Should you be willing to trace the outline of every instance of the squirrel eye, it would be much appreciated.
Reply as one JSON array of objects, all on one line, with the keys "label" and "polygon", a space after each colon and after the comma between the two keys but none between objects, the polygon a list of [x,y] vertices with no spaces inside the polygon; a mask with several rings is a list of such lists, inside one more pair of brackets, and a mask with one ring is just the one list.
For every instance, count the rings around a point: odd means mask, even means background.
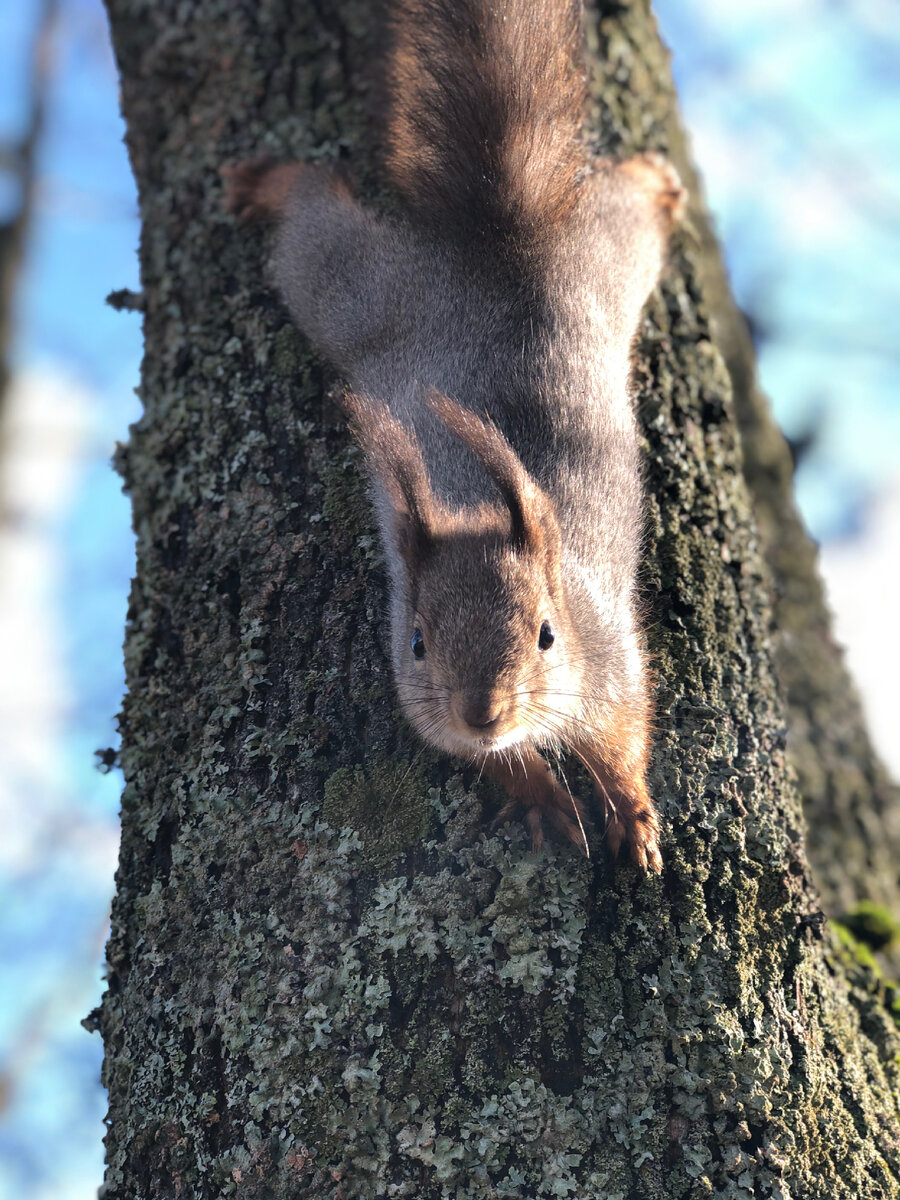
[{"label": "squirrel eye", "polygon": [[538,645],[540,650],[544,651],[550,648],[554,644],[555,636],[549,621],[544,621],[540,629]]},{"label": "squirrel eye", "polygon": [[426,650],[423,636],[420,628],[415,628],[411,640],[411,647],[414,657],[418,660],[424,659]]}]

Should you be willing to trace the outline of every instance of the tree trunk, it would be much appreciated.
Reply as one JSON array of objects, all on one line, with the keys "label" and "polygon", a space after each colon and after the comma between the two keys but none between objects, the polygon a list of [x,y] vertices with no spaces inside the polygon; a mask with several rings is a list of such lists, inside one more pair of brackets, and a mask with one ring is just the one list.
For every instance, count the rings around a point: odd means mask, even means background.
[{"label": "tree trunk", "polygon": [[[373,15],[365,2],[108,0],[143,219],[144,413],[119,461],[133,500],[139,553],[125,648],[129,689],[122,718],[123,836],[101,1026],[110,1099],[106,1200],[177,1197],[342,1198],[519,1198],[896,1197],[900,1178],[897,1032],[876,979],[836,944],[809,883],[800,803],[785,751],[785,712],[775,681],[770,580],[744,475],[728,370],[713,340],[699,281],[704,247],[686,234],[676,244],[671,272],[647,313],[636,374],[651,492],[646,580],[658,681],[659,728],[651,782],[667,828],[661,879],[555,843],[534,854],[518,825],[490,832],[496,797],[456,763],[421,748],[399,718],[386,655],[385,583],[357,456],[323,387],[323,373],[263,282],[264,239],[222,213],[218,167],[265,151],[289,159],[348,152],[364,188],[372,175],[365,66],[377,54]],[[606,149],[666,148],[676,111],[667,65],[645,0],[602,5],[589,16],[596,127]]]},{"label": "tree trunk", "polygon": [[[757,382],[754,350],[746,323],[732,298],[719,249],[706,214],[699,206],[692,216],[701,241],[700,273],[716,340],[729,371],[743,451],[743,468],[764,553],[771,572],[776,671],[788,709],[788,750],[797,775],[806,820],[808,848],[819,890],[828,913],[852,921],[860,934],[876,919],[883,928],[896,927],[900,906],[900,795],[877,757],[869,739],[859,699],[831,633],[830,618],[817,568],[817,552],[796,510],[792,492],[793,466],[790,452]],[[684,138],[673,112],[670,140],[674,154],[695,198],[699,196],[699,183],[685,152]],[[882,955],[894,971],[900,970],[900,943],[882,947]],[[884,911],[872,913],[872,904]]]}]

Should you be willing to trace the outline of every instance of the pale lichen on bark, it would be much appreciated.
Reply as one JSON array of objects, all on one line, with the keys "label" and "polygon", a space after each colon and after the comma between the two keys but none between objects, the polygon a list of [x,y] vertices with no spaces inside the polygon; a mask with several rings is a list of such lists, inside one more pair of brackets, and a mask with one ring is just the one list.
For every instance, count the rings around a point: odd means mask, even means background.
[{"label": "pale lichen on bark", "polygon": [[[849,973],[829,939],[808,880],[800,807],[785,755],[785,715],[774,680],[769,584],[744,478],[728,373],[712,337],[690,236],[678,240],[670,273],[646,315],[636,374],[651,489],[646,586],[659,691],[659,730],[651,782],[667,826],[665,875],[657,879],[553,843],[533,854],[520,827],[489,830],[490,790],[416,741],[400,722],[385,656],[384,580],[355,453],[323,388],[323,374],[263,281],[264,238],[234,225],[221,209],[218,166],[250,155],[367,157],[365,73],[373,17],[366,5],[109,0],[131,154],[141,198],[146,353],[141,388],[145,411],[119,461],[133,499],[139,554],[126,645],[129,692],[123,715],[123,842],[101,1025],[110,1098],[106,1200],[170,1197],[608,1197],[895,1197],[899,1172],[896,1031],[867,974]],[[675,98],[647,5],[636,0],[592,14],[595,120],[605,149],[664,147]]]}]

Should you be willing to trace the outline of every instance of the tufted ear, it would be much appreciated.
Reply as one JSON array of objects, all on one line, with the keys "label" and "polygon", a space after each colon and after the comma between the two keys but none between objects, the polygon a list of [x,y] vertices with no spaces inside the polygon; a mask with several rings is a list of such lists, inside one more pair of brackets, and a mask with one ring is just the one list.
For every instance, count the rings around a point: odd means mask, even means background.
[{"label": "tufted ear", "polygon": [[348,413],[352,430],[364,453],[368,469],[384,486],[393,508],[399,548],[411,572],[419,567],[433,546],[439,523],[439,513],[432,493],[420,447],[412,433],[393,417],[386,406],[368,397],[348,392],[343,399],[343,405]]},{"label": "tufted ear", "polygon": [[478,417],[474,412],[435,390],[429,390],[426,399],[428,406],[441,420],[451,432],[468,446],[499,490],[510,514],[512,543],[518,548],[539,556],[553,555],[559,549],[559,531],[550,501],[540,487],[535,483],[502,433],[493,422]]}]

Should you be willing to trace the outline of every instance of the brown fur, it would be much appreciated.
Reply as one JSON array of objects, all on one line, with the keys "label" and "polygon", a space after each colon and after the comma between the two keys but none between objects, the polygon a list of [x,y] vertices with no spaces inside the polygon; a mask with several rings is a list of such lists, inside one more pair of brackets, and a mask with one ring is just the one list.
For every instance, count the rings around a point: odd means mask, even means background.
[{"label": "brown fur", "polygon": [[413,218],[437,232],[464,238],[468,247],[491,253],[511,247],[518,253],[538,245],[550,230],[570,217],[576,205],[579,173],[586,159],[578,138],[585,100],[584,74],[579,61],[580,4],[558,0],[452,0],[399,0],[390,6],[393,43],[387,59],[387,125],[384,160],[387,180]]},{"label": "brown fur", "polygon": [[223,165],[221,171],[225,184],[224,202],[227,209],[243,220],[264,220],[277,218],[285,211],[289,197],[301,173],[307,168],[301,163],[277,164],[269,159],[261,158],[250,162]]},{"label": "brown fur", "polygon": [[595,781],[597,796],[605,815],[607,840],[612,854],[617,856],[623,842],[628,842],[633,860],[644,870],[661,871],[662,861],[658,845],[660,830],[658,818],[645,784],[649,747],[650,699],[642,696],[637,703],[621,705],[610,713],[607,728],[597,737],[576,739],[569,746],[582,761]]}]

